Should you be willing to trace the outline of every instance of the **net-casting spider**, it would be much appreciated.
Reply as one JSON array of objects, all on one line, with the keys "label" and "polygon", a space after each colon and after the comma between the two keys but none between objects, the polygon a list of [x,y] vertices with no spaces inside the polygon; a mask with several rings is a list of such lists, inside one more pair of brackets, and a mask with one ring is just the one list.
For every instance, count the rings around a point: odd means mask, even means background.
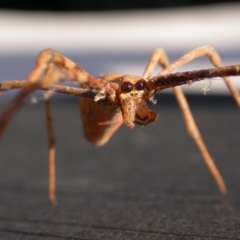
[{"label": "net-casting spider", "polygon": [[[16,88],[22,88],[12,103],[2,114],[0,121],[0,138],[13,115],[19,107],[25,97],[36,90],[53,91],[73,95],[79,97],[80,101],[80,107],[85,137],[89,141],[93,144],[99,146],[106,143],[120,126],[123,123],[129,127],[134,129],[135,124],[146,125],[157,120],[158,114],[148,109],[147,100],[154,102],[153,96],[157,92],[167,88],[172,88],[181,109],[186,125],[187,131],[193,139],[218,186],[222,194],[226,194],[226,186],[203,141],[200,133],[192,115],[185,97],[181,89],[178,85],[199,81],[206,78],[222,77],[239,107],[240,107],[240,96],[236,89],[231,83],[227,76],[240,75],[240,65],[222,67],[221,60],[217,52],[210,46],[204,46],[195,49],[189,52],[171,64],[169,64],[168,58],[163,49],[156,49],[152,54],[145,70],[142,76],[114,74],[108,74],[98,77],[92,76],[65,56],[53,50],[44,50],[37,55],[36,65],[25,81],[12,80],[0,83],[0,90],[4,91]],[[49,190],[49,198],[52,204],[56,206],[55,183],[55,150],[54,146],[55,138],[52,119],[50,97],[46,98],[46,114],[48,134]],[[208,56],[215,68],[184,72],[172,73],[184,64],[202,56]],[[67,80],[71,80],[79,84],[80,88],[61,85],[56,84]],[[157,63],[164,69],[152,78],[151,74]]]}]

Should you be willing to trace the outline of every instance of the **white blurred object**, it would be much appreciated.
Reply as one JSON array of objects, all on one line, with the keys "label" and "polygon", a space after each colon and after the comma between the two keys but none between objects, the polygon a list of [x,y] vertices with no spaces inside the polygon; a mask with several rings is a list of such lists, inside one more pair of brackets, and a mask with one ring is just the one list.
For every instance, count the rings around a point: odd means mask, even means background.
[{"label": "white blurred object", "polygon": [[163,10],[139,11],[88,13],[45,13],[15,12],[0,12],[0,28],[1,36],[0,53],[11,53],[33,51],[51,46],[58,49],[74,51],[78,50],[91,51],[99,51],[99,49],[109,51],[114,50],[123,51],[130,51],[142,49],[147,50],[151,50],[160,46],[168,49],[181,47],[190,49],[202,45],[209,44],[217,48],[231,49],[235,47],[239,49],[240,32],[239,28],[240,20],[240,5],[216,5],[200,7]]},{"label": "white blurred object", "polygon": [[[52,48],[61,52],[79,53],[84,52],[105,54],[110,53],[133,54],[141,52],[149,52],[149,55],[155,49],[160,47],[166,49],[167,53],[176,51],[183,54],[199,46],[207,45],[211,45],[219,51],[223,51],[238,52],[238,62],[232,62],[232,60],[224,61],[224,64],[231,64],[240,62],[240,32],[239,28],[240,18],[240,5],[234,4],[227,5],[214,5],[201,7],[142,11],[108,12],[92,13],[94,12],[64,13],[51,13],[41,12],[37,13],[10,11],[0,11],[0,56],[16,56],[36,53],[45,48]],[[118,69],[118,72],[123,73],[142,74],[143,70],[142,66],[137,63],[130,66],[124,62],[115,62],[111,61],[107,63],[108,70],[103,70],[110,72],[114,69]],[[206,64],[199,64],[191,63],[183,70],[190,69],[198,69],[211,66],[205,58]],[[215,90],[214,83],[208,94]],[[192,91],[192,87],[186,89]],[[239,88],[240,84],[235,81]]]}]

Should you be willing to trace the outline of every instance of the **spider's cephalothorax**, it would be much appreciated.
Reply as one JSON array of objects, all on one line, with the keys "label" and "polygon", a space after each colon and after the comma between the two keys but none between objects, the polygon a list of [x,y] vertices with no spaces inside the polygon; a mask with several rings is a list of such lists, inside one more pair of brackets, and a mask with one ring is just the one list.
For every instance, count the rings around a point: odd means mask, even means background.
[{"label": "spider's cephalothorax", "polygon": [[139,76],[129,75],[125,75],[117,79],[120,86],[117,95],[122,113],[123,121],[128,127],[133,128],[135,123],[142,125],[146,125],[151,122],[153,122],[158,118],[158,114],[154,112],[149,110],[146,101],[152,96],[154,92],[148,90],[147,85],[147,80],[146,80]]}]

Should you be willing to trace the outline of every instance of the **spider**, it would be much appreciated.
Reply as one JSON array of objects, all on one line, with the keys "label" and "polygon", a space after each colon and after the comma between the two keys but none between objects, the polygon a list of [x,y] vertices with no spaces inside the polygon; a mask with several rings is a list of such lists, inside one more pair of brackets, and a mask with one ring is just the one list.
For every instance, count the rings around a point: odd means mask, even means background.
[{"label": "spider", "polygon": [[[240,65],[221,67],[221,60],[217,52],[210,46],[204,46],[195,49],[189,52],[170,65],[164,49],[156,49],[152,54],[142,76],[114,74],[108,74],[98,77],[92,76],[72,61],[63,55],[55,51],[49,49],[41,51],[37,57],[35,66],[25,81],[12,80],[0,83],[0,90],[4,91],[16,88],[22,88],[12,103],[3,113],[0,119],[0,137],[1,137],[11,118],[26,97],[35,90],[44,90],[50,93],[53,91],[78,96],[80,100],[80,108],[83,124],[84,135],[93,145],[100,146],[106,144],[122,123],[133,129],[136,123],[144,126],[154,121],[158,118],[158,114],[148,109],[147,99],[155,103],[154,96],[155,93],[164,89],[173,87],[173,91],[183,115],[186,126],[188,132],[195,142],[221,193],[225,194],[227,191],[224,181],[205,145],[191,112],[185,97],[181,89],[178,85],[186,84],[190,82],[200,81],[205,78],[222,77],[239,107],[240,107],[240,96],[237,90],[231,83],[227,76],[236,75],[240,75]],[[48,134],[48,162],[49,167],[48,196],[50,201],[53,205],[57,204],[55,192],[55,150],[54,146],[55,138],[51,110],[51,94],[48,94],[45,103]],[[172,73],[177,69],[188,62],[203,56],[208,56],[215,68],[184,72]],[[79,84],[80,88],[66,86],[56,84],[65,80],[70,80]],[[164,69],[152,78],[151,74],[157,63]]]}]

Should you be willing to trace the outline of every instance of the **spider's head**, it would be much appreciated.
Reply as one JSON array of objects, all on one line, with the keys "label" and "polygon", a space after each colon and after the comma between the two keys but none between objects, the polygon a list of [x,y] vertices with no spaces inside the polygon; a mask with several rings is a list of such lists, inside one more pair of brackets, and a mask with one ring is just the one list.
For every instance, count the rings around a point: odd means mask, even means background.
[{"label": "spider's head", "polygon": [[121,100],[130,99],[145,99],[150,97],[153,93],[148,91],[147,86],[147,81],[141,77],[140,76],[128,75],[124,75],[126,76],[122,76],[117,80],[120,82],[118,82],[120,86],[119,91],[119,97]]},{"label": "spider's head", "polygon": [[147,80],[146,80],[139,76],[128,75],[122,76],[118,78],[118,82],[119,86],[118,94],[119,103],[122,113],[124,123],[131,128],[135,127],[135,123],[142,125],[146,125],[151,122],[154,122],[157,118],[158,114],[148,109],[146,100],[150,98],[154,93],[154,91],[149,91],[147,84]]}]

